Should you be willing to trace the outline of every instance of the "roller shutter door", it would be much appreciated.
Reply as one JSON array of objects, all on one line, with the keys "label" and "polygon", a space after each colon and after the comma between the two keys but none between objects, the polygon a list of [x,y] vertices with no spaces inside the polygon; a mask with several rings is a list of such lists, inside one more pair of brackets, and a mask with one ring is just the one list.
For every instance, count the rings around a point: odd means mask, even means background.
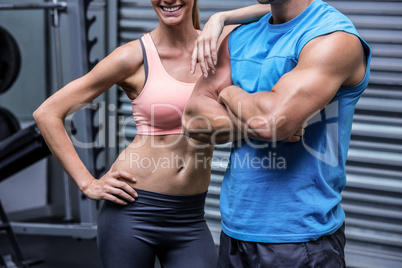
[{"label": "roller shutter door", "polygon": [[[402,65],[402,1],[327,1],[350,18],[354,22],[360,34],[371,46],[373,54],[370,83],[356,107],[349,154],[347,164],[347,186],[343,193],[342,205],[347,215],[346,224],[347,247],[346,251],[348,267],[402,267]],[[120,44],[139,38],[142,34],[155,28],[158,22],[149,0],[133,1],[119,1],[118,32]],[[211,180],[206,207],[206,217],[216,243],[219,244],[220,221],[219,204],[220,187],[230,151],[229,144],[215,148]],[[136,134],[135,125],[131,117],[132,112],[130,102],[123,92],[119,90],[119,121],[121,128],[119,134],[119,148],[123,149]],[[243,1],[215,1],[199,0],[202,24],[215,12],[244,6],[257,3],[253,0]]]},{"label": "roller shutter door", "polygon": [[402,1],[327,1],[348,16],[353,21],[362,37],[370,44],[373,54],[370,84],[357,105],[354,120],[350,147],[347,164],[347,186],[343,194],[342,204],[347,216],[346,220],[347,252],[348,266],[355,267],[402,267],[402,114]]}]

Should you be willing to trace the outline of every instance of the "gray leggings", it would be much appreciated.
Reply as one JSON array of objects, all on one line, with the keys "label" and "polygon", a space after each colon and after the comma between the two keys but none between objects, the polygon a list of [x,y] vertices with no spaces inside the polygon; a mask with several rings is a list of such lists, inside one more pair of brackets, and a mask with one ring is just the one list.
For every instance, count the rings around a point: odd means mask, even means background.
[{"label": "gray leggings", "polygon": [[136,201],[125,206],[106,201],[102,208],[98,222],[98,248],[104,268],[132,268],[136,267],[143,268],[154,267],[156,255],[163,267],[179,268],[183,267],[200,268],[216,267],[217,254],[212,237],[204,218],[204,208],[206,193],[187,196],[168,195],[137,189],[138,197]]}]

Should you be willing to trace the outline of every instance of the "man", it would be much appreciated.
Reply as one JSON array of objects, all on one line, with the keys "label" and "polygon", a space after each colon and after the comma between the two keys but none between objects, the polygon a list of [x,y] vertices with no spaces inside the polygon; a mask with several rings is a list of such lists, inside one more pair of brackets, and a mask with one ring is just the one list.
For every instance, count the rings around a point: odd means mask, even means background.
[{"label": "man", "polygon": [[[369,74],[370,48],[359,36],[352,23],[342,14],[321,0],[258,0],[263,4],[271,4],[271,12],[257,22],[241,26],[235,29],[221,46],[215,75],[199,80],[183,116],[183,125],[186,132],[195,139],[213,143],[233,142],[230,162],[222,184],[220,205],[222,220],[222,229],[218,267],[345,267],[344,252],[345,241],[344,230],[345,214],[340,205],[341,193],[346,184],[345,165],[350,138],[352,121],[355,105],[368,84]],[[302,142],[294,143],[279,142],[290,137],[307,122]]]}]

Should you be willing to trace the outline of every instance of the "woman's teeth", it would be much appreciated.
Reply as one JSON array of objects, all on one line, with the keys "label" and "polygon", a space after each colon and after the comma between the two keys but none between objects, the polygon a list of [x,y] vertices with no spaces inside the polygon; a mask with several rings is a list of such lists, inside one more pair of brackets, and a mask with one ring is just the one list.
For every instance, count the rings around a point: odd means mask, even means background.
[{"label": "woman's teeth", "polygon": [[182,7],[181,6],[178,6],[174,7],[162,7],[163,10],[169,12],[173,12],[178,10]]}]

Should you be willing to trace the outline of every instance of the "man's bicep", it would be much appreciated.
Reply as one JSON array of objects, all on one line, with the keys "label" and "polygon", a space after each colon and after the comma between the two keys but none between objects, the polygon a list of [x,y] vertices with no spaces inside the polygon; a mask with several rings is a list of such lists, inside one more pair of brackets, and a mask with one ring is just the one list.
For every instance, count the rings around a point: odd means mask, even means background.
[{"label": "man's bicep", "polygon": [[333,98],[336,94],[341,86],[349,83],[352,85],[358,84],[364,76],[365,70],[365,63],[363,50],[359,40],[354,36],[344,33],[334,33],[329,35],[317,38],[309,42],[301,52],[297,66],[291,71],[283,76],[274,87],[272,91],[279,95],[279,101],[285,110],[282,112],[298,119],[301,118],[307,119],[313,113],[324,108]]},{"label": "man's bicep", "polygon": [[349,33],[338,31],[340,32],[335,32],[315,38],[306,44],[300,54],[297,68],[302,69],[310,69],[322,76],[327,81],[326,83],[336,84],[335,87],[338,88],[341,86],[353,86],[358,84],[364,78],[367,64],[364,48],[360,39],[354,35]]},{"label": "man's bicep", "polygon": [[322,110],[333,98],[339,88],[339,83],[333,83],[329,82],[330,76],[321,72],[308,68],[310,69],[296,69],[284,75],[272,89],[270,102],[274,107],[271,114],[282,119],[278,128],[283,127],[285,132],[288,134],[292,133],[305,123],[306,120],[318,111]]},{"label": "man's bicep", "polygon": [[334,97],[341,86],[342,80],[336,77],[330,72],[311,65],[309,66],[298,66],[291,71],[282,76],[281,78],[273,88],[270,95],[270,103],[272,106],[270,115],[276,118],[276,129],[279,136],[286,137],[293,133],[307,121],[311,116],[324,108]]}]

